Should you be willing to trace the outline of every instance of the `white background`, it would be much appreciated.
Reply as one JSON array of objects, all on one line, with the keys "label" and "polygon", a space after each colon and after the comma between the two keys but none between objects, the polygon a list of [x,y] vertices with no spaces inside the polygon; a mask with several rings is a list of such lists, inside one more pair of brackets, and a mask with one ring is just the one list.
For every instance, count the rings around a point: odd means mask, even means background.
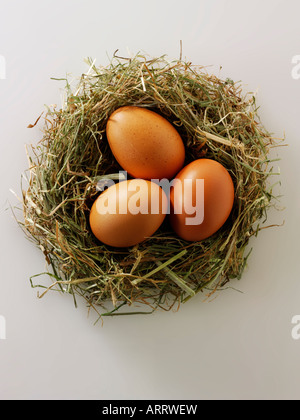
[{"label": "white background", "polygon": [[[300,54],[299,0],[255,0],[249,1],[227,0],[186,0],[181,2],[172,0],[82,1],[53,0],[49,2],[0,0],[0,53],[6,59],[6,80],[0,80],[0,192],[0,259],[0,314],[6,319],[6,340],[0,340],[0,399],[298,399],[300,395],[300,342],[292,338],[292,317],[300,313],[300,231],[299,156],[300,81],[292,78],[292,57]],[[286,135],[287,147],[280,149],[281,188],[283,212],[271,211],[269,223],[285,223],[283,227],[264,230],[251,244],[253,248],[248,268],[241,280],[231,284],[243,293],[230,289],[205,302],[205,295],[197,296],[177,312],[158,312],[150,316],[108,318],[93,326],[94,316],[87,317],[86,307],[79,300],[79,308],[75,308],[71,297],[52,292],[39,300],[30,285],[29,277],[46,269],[42,253],[25,238],[12,216],[9,205],[17,205],[17,200],[9,189],[20,195],[20,175],[27,167],[24,144],[37,142],[41,136],[41,124],[31,130],[26,128],[44,109],[44,104],[60,104],[63,82],[52,81],[50,77],[65,77],[67,72],[77,77],[88,68],[83,60],[87,57],[95,58],[98,65],[107,65],[115,49],[122,56],[142,51],[152,56],[167,54],[172,60],[179,57],[181,39],[183,43],[183,57],[195,64],[206,65],[219,76],[244,81],[247,90],[256,91],[262,122],[277,138]]]}]

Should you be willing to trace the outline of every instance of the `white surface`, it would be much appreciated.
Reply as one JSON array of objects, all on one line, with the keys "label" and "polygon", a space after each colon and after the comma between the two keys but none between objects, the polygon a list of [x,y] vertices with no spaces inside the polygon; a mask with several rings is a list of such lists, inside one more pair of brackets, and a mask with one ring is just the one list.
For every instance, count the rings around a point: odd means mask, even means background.
[{"label": "white surface", "polygon": [[[54,0],[50,2],[1,0],[0,27],[0,53],[6,60],[6,80],[0,80],[0,137],[1,141],[0,190],[1,237],[0,314],[6,320],[6,340],[0,340],[0,399],[77,399],[170,399],[298,399],[300,395],[300,342],[291,338],[292,317],[300,313],[299,243],[300,225],[299,163],[300,147],[299,137],[300,81],[292,78],[292,57],[300,54],[299,0],[221,1],[186,0],[182,2],[154,0],[150,2],[134,0],[106,2],[100,1],[71,1]],[[87,318],[86,308],[81,304],[75,309],[71,297],[52,293],[39,300],[29,284],[28,277],[45,269],[44,257],[24,236],[7,209],[9,201],[14,206],[16,201],[9,188],[20,194],[20,175],[27,167],[24,144],[38,141],[40,137],[39,127],[32,130],[26,128],[44,110],[44,104],[59,103],[62,84],[49,79],[71,73],[78,77],[86,68],[84,57],[96,58],[96,64],[106,64],[116,48],[123,55],[141,50],[153,57],[167,53],[170,58],[179,58],[179,41],[183,40],[183,56],[195,64],[212,65],[211,71],[227,77],[245,82],[248,90],[258,90],[257,99],[263,124],[279,138],[285,133],[289,146],[280,150],[281,186],[283,212],[270,214],[269,223],[285,223],[284,227],[263,231],[255,241],[248,268],[241,281],[231,283],[244,293],[229,289],[210,302],[204,302],[205,295],[198,295],[176,313],[158,312],[151,316],[119,317],[105,320],[104,326],[93,324],[93,317]]]}]

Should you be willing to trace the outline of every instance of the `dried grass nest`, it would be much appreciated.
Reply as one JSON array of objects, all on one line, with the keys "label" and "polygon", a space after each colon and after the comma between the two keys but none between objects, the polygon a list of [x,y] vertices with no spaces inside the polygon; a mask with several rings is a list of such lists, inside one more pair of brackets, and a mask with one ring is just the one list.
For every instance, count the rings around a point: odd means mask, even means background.
[{"label": "dried grass nest", "polygon": [[[22,202],[23,220],[18,222],[26,234],[43,252],[49,268],[46,285],[36,284],[36,277],[46,273],[34,274],[30,279],[33,287],[45,288],[41,296],[49,290],[59,290],[73,295],[76,305],[76,296],[84,296],[89,308],[95,309],[99,317],[124,314],[151,313],[158,308],[168,310],[177,308],[200,291],[206,290],[209,295],[225,286],[231,279],[241,279],[250,251],[247,246],[250,238],[258,234],[267,219],[267,212],[276,200],[269,178],[274,172],[269,152],[277,143],[261,124],[253,93],[243,93],[242,85],[229,79],[223,80],[208,73],[206,69],[181,59],[170,61],[166,57],[148,58],[140,52],[131,58],[119,57],[115,52],[107,67],[98,67],[89,59],[87,73],[82,75],[74,87],[65,77],[63,108],[46,107],[42,137],[38,144],[26,147],[30,166],[24,175],[28,182],[25,188],[22,184]],[[175,235],[166,220],[156,234],[139,245],[125,249],[114,249],[99,242],[91,232],[88,219],[90,208],[98,194],[97,183],[102,178],[115,178],[121,169],[114,158],[108,145],[105,132],[107,120],[113,111],[124,105],[133,105],[148,108],[162,115],[176,127],[186,146],[186,163],[204,157],[217,160],[229,170],[235,185],[235,200],[233,210],[225,225],[209,239],[198,242],[186,242]]]}]

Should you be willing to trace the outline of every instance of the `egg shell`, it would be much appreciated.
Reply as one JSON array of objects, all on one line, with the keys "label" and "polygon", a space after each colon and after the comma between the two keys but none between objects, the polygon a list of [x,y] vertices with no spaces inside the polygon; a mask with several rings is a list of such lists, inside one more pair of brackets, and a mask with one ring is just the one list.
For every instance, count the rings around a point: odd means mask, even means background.
[{"label": "egg shell", "polygon": [[156,184],[147,180],[137,179],[125,181],[112,185],[99,195],[92,206],[89,219],[92,232],[100,241],[107,245],[115,247],[129,247],[137,244],[152,236],[164,221],[167,212],[168,204],[165,192]]},{"label": "egg shell", "polygon": [[185,157],[185,148],[180,135],[170,122],[157,113],[145,108],[133,106],[126,106],[118,109],[110,116],[107,122],[106,131],[108,141],[113,154],[121,167],[133,177],[150,180],[161,179],[170,179],[177,174],[184,165]]},{"label": "egg shell", "polygon": [[[218,162],[210,159],[200,159],[192,162],[185,167],[177,174],[170,192],[170,222],[172,227],[179,237],[188,241],[198,241],[206,239],[218,231],[224,224],[231,213],[234,201],[234,185],[231,176],[225,167]],[[197,217],[200,223],[195,225],[190,225],[192,219]],[[196,215],[202,213],[200,209],[204,210],[202,219]],[[191,204],[187,212],[185,207],[189,201]],[[187,191],[188,182],[190,182],[191,187]],[[198,181],[196,180],[204,180],[202,184]],[[194,213],[190,212],[194,207]]]}]

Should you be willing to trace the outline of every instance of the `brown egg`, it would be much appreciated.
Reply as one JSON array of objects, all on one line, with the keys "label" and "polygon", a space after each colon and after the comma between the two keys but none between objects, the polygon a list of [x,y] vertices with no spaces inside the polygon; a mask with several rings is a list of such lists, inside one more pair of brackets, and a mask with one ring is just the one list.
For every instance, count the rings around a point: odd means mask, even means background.
[{"label": "brown egg", "polygon": [[135,245],[143,241],[147,238],[153,235],[163,222],[166,215],[168,205],[166,195],[162,189],[156,184],[147,180],[137,179],[123,181],[110,187],[100,194],[92,206],[90,214],[90,226],[93,233],[100,241],[107,245],[115,247],[127,247]]},{"label": "brown egg", "polygon": [[108,141],[113,154],[120,165],[124,169],[133,177],[147,179],[170,179],[177,174],[183,166],[185,158],[185,149],[180,135],[170,122],[158,114],[150,110],[144,108],[133,106],[126,106],[118,109],[110,116],[107,123],[106,132]]},{"label": "brown egg", "polygon": [[176,177],[170,193],[170,221],[172,227],[179,237],[188,241],[199,241],[208,238],[219,230],[227,220],[231,212],[234,201],[234,185],[230,175],[226,168],[216,161],[208,159],[199,159],[191,163],[182,169]]}]

